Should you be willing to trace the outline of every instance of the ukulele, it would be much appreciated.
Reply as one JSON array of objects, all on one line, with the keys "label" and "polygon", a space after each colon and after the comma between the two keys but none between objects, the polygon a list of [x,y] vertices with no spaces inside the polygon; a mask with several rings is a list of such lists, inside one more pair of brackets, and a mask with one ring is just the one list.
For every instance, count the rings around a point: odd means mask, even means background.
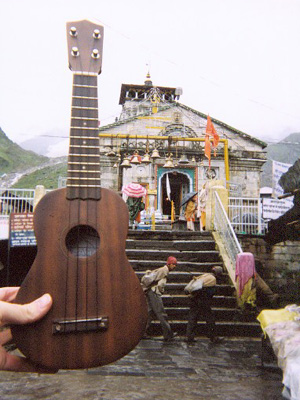
[{"label": "ukulele", "polygon": [[103,40],[103,27],[86,20],[67,23],[68,48],[70,68],[73,72],[73,85],[67,187],[49,192],[39,202],[34,213],[34,228],[37,241],[37,255],[19,291],[15,301],[22,304],[30,302],[47,292],[52,295],[53,305],[48,314],[41,320],[30,325],[12,326],[13,340],[22,353],[34,363],[52,369],[73,369],[97,367],[110,363],[126,355],[138,344],[144,333],[147,320],[147,309],[145,297],[138,279],[127,259],[125,252],[125,246],[128,229],[128,210],[124,201],[116,192],[100,187],[100,161],[98,124],[97,76],[101,71]]}]

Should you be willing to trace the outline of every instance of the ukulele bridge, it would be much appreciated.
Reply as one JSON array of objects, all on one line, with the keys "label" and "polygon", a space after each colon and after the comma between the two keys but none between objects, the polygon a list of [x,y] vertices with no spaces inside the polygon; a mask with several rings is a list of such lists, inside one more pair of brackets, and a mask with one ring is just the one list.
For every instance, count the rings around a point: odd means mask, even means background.
[{"label": "ukulele bridge", "polygon": [[82,332],[103,331],[108,329],[108,316],[101,316],[103,317],[91,318],[69,319],[61,320],[57,320],[53,321],[52,328],[52,333],[55,334],[78,333]]}]

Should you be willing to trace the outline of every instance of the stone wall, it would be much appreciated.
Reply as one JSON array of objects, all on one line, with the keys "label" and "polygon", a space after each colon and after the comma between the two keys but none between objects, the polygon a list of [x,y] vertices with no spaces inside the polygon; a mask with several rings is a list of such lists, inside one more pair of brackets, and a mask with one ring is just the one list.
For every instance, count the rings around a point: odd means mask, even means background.
[{"label": "stone wall", "polygon": [[287,241],[271,246],[266,243],[263,238],[243,235],[239,235],[238,238],[241,244],[243,251],[252,253],[257,261],[257,271],[268,284],[272,290],[280,295],[282,301],[282,305],[294,303],[300,304],[300,241]]}]

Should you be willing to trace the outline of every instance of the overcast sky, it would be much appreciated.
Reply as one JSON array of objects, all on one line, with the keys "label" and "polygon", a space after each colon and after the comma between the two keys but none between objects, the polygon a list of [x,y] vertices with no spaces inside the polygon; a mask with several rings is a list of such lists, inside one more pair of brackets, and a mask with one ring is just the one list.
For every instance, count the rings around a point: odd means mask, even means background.
[{"label": "overcast sky", "polygon": [[274,142],[282,139],[292,132],[300,132],[300,32],[299,28],[300,10],[300,0],[92,0],[0,0],[0,126],[10,139],[18,143],[38,135],[57,134],[68,137],[69,133],[72,81],[72,73],[68,68],[66,30],[66,22],[87,19],[104,24],[104,44],[102,73],[98,78],[99,96],[99,115],[102,126],[111,122],[122,112],[119,103],[121,83],[143,84],[149,68],[153,84],[159,86],[182,87],[183,91],[180,102],[260,139]]}]

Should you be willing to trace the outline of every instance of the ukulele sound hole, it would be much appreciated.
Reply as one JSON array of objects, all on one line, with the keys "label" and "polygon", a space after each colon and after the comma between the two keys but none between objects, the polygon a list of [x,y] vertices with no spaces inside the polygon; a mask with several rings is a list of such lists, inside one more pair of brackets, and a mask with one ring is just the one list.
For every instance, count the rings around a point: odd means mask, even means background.
[{"label": "ukulele sound hole", "polygon": [[93,228],[87,225],[78,225],[69,231],[66,237],[66,246],[69,251],[73,255],[77,257],[88,257],[96,253],[97,249],[99,248],[100,242],[100,238],[97,231]]}]

